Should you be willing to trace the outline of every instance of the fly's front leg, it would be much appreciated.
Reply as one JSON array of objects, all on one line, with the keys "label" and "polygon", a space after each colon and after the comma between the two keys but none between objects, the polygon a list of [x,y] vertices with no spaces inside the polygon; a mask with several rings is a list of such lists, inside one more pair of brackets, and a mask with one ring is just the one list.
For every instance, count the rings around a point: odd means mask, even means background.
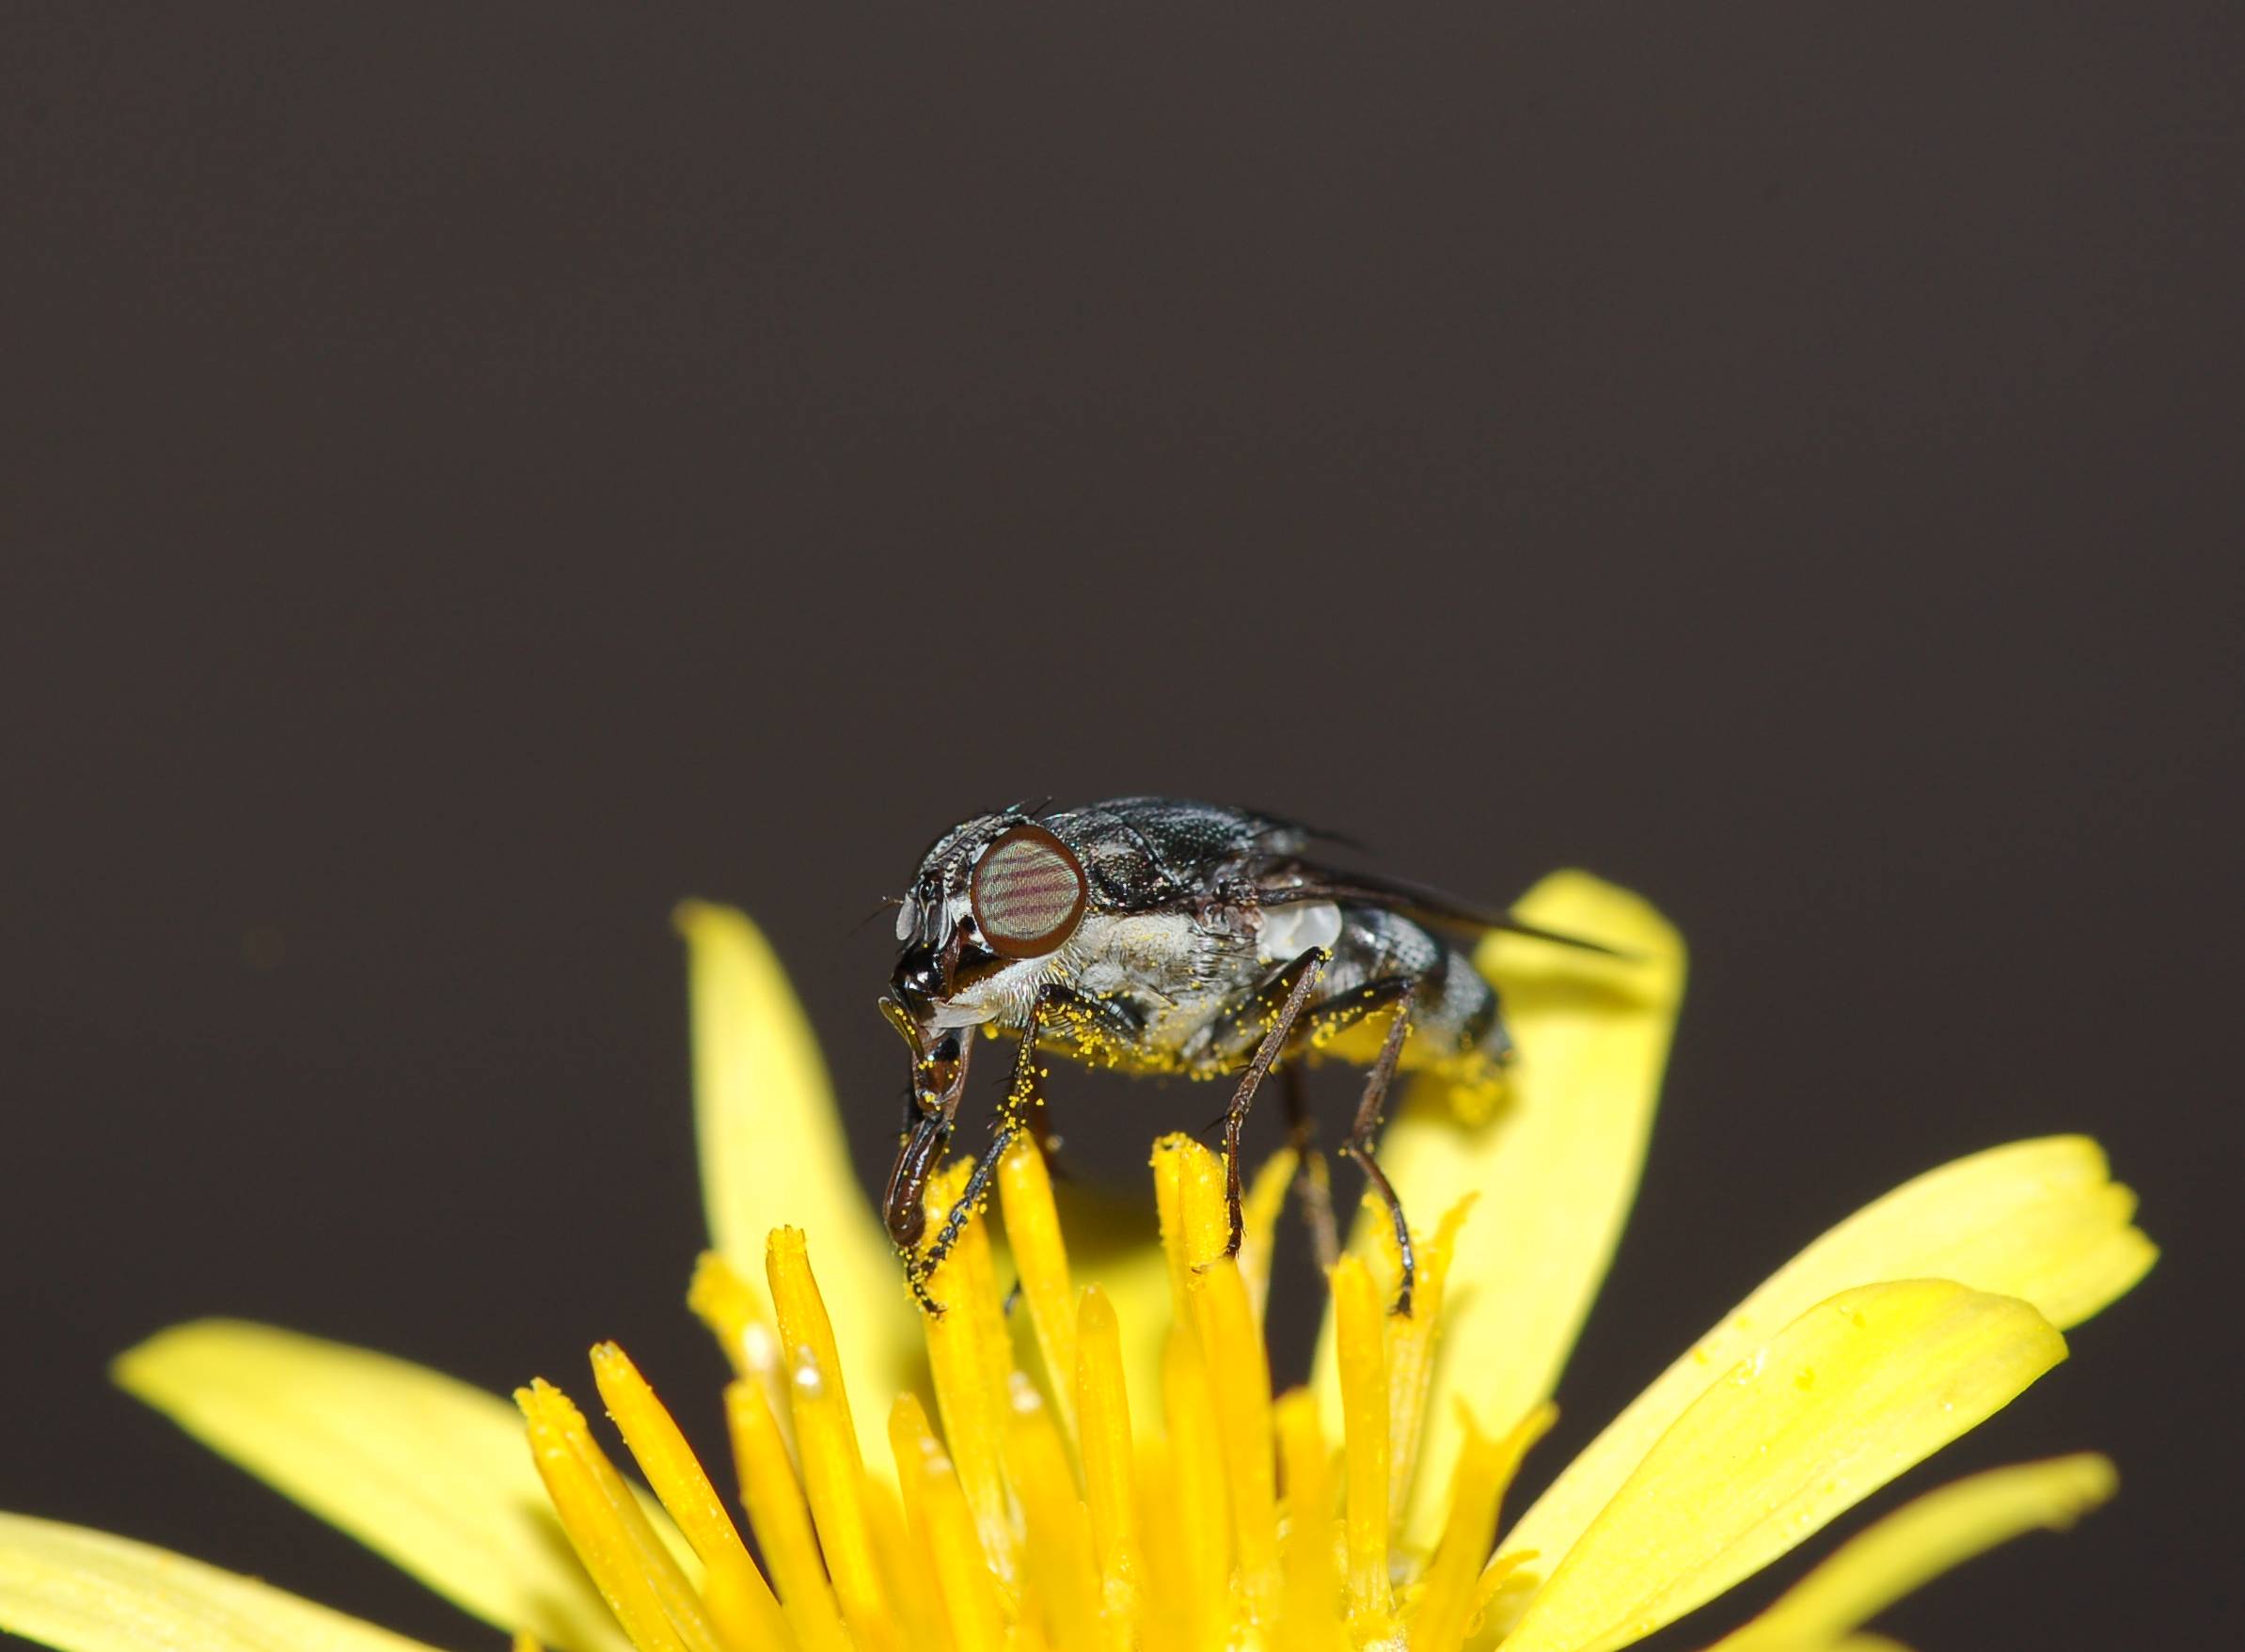
[{"label": "fly's front leg", "polygon": [[[1321,979],[1331,954],[1320,947],[1307,950],[1270,978],[1257,995],[1256,1011],[1267,1011],[1271,999],[1283,993],[1284,998],[1240,1080],[1225,1116],[1224,1146],[1228,1227],[1226,1256],[1236,1255],[1243,1238],[1243,1192],[1239,1153],[1241,1132],[1257,1088],[1289,1041],[1305,1004]],[[1244,1012],[1227,1019],[1244,1020]]]},{"label": "fly's front leg", "polygon": [[924,1309],[940,1316],[941,1310],[927,1291],[927,1282],[946,1259],[970,1218],[983,1205],[991,1177],[1008,1148],[1043,1110],[1037,1045],[1053,990],[1048,987],[1039,993],[1021,1035],[1012,1076],[999,1109],[991,1142],[978,1159],[958,1199],[954,1202],[933,1241],[909,1260],[909,1270],[914,1293]]},{"label": "fly's front leg", "polygon": [[1399,1251],[1399,1284],[1392,1313],[1410,1315],[1415,1277],[1415,1258],[1406,1218],[1392,1185],[1374,1158],[1374,1143],[1386,1094],[1392,1086],[1410,1029],[1413,991],[1407,983],[1397,995],[1394,1017],[1378,1058],[1369,1072],[1352,1130],[1340,1151],[1360,1167],[1389,1212]]},{"label": "fly's front leg", "polygon": [[916,1296],[925,1309],[940,1314],[925,1283],[948,1255],[966,1224],[987,1197],[989,1182],[1007,1150],[1026,1130],[1044,1151],[1051,1144],[1041,1082],[1040,1045],[1045,1033],[1055,1027],[1081,1048],[1094,1038],[1125,1039],[1136,1030],[1126,1006],[1116,1001],[1090,999],[1063,984],[1049,982],[1040,988],[1021,1037],[1008,1087],[1001,1102],[992,1141],[980,1157],[929,1248],[909,1259],[909,1270]]}]

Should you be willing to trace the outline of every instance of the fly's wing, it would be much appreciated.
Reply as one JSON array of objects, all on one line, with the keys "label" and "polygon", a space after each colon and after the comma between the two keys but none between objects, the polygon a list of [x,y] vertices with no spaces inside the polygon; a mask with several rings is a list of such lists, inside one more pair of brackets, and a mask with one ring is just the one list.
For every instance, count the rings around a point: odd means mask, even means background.
[{"label": "fly's wing", "polygon": [[1265,863],[1255,871],[1257,898],[1266,905],[1324,901],[1375,907],[1436,926],[1480,931],[1498,931],[1537,938],[1607,956],[1627,956],[1593,940],[1549,930],[1516,919],[1507,911],[1472,905],[1431,889],[1368,873],[1337,870],[1290,857]]}]

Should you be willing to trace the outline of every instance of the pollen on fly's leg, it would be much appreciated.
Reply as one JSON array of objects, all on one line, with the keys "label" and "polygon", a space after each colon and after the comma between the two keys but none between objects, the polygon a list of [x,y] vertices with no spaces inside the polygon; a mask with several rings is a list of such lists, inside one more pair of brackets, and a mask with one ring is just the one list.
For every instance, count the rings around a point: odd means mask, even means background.
[{"label": "pollen on fly's leg", "polygon": [[[916,1247],[925,1224],[924,1214],[910,1242],[898,1237],[912,1292],[924,1310],[940,1318],[942,1311],[929,1289],[929,1282],[949,1255],[967,1224],[987,1202],[990,1182],[1008,1149],[1026,1132],[1042,1148],[1050,1134],[1037,1126],[1045,1111],[1038,1041],[1057,994],[1050,988],[1040,993],[1020,1038],[1014,1067],[994,1125],[992,1141],[978,1158],[958,1198],[953,1203],[937,1235],[924,1250]],[[951,1110],[956,1113],[956,1094],[951,1099]]]}]

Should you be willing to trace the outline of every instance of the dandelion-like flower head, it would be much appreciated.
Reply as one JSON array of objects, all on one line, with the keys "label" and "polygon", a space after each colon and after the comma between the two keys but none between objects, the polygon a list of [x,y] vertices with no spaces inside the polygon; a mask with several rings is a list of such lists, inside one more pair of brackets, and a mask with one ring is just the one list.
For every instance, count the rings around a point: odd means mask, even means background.
[{"label": "dandelion-like flower head", "polygon": [[[1430,1213],[1413,1313],[1389,1314],[1398,1264],[1384,1221],[1365,1220],[1329,1277],[1330,1309],[1309,1384],[1275,1392],[1262,1330],[1273,1229],[1295,1166],[1282,1154],[1254,1178],[1241,1251],[1225,1255],[1225,1166],[1190,1138],[1165,1137],[1152,1154],[1159,1245],[1074,1244],[1038,1151],[1025,1143],[1003,1161],[995,1201],[929,1282],[942,1314],[919,1314],[851,1173],[822,1063],[776,960],[745,918],[714,906],[683,909],[694,999],[697,1106],[714,1244],[688,1293],[729,1359],[730,1476],[694,1449],[634,1362],[612,1342],[593,1348],[593,1385],[649,1490],[627,1479],[562,1388],[536,1380],[505,1402],[399,1361],[262,1327],[208,1321],[168,1330],[119,1361],[119,1380],[181,1424],[527,1644],[605,1652],[1083,1647],[1461,1648],[1600,1652],[1642,1639],[1752,1574],[2013,1398],[2065,1356],[2063,1333],[2130,1288],[2155,1257],[2095,1144],[2076,1137],[2012,1143],[1937,1169],[1865,1207],[1810,1245],[1672,1362],[1507,1527],[1502,1506],[1516,1468],[1554,1419],[1551,1397],[1635,1192],[1684,972],[1676,935],[1639,900],[1580,874],[1558,875],[1520,904],[1532,921],[1612,943],[1615,958],[1494,936],[1479,960],[1504,991],[1521,1065],[1496,1118],[1466,1121],[1424,1084],[1383,1140],[1383,1161],[1414,1213]],[[408,1652],[413,1644],[255,1582],[104,1534],[0,1516],[0,1625],[70,1652],[164,1644],[189,1652]],[[2111,1492],[2111,1466],[2090,1455],[1984,1473],[1920,1498],[1857,1536],[1719,1646],[1726,1652],[1810,1652],[1886,1644],[1858,1631],[1883,1605],[1973,1552],[2035,1525],[2062,1525]],[[939,1211],[961,1190],[963,1164],[929,1189]]]}]

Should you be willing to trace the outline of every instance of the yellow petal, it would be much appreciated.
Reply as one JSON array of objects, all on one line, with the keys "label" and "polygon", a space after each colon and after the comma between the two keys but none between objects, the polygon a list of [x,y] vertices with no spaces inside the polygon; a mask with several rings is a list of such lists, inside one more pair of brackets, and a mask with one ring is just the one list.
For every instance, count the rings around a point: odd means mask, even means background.
[{"label": "yellow petal", "polygon": [[1982,1472],[1933,1491],[1884,1518],[1820,1564],[1755,1620],[1720,1642],[1710,1652],[1791,1652],[1835,1644],[1885,1608],[1966,1560],[2036,1528],[2062,1529],[2110,1498],[2118,1486],[2111,1461],[2093,1453]]},{"label": "yellow petal", "polygon": [[2134,1195],[2110,1180],[2103,1152],[2084,1137],[2063,1137],[2017,1142],[1953,1161],[1896,1188],[1821,1236],[1726,1315],[1645,1391],[1567,1468],[1505,1539],[1506,1548],[1534,1548],[1554,1558],[1564,1553],[1674,1418],[1740,1359],[1813,1304],[1850,1286],[1894,1279],[1943,1278],[1989,1293],[2027,1299],[2061,1330],[2081,1321],[2133,1285],[2157,1255],[2149,1240],[2130,1225]]},{"label": "yellow petal", "polygon": [[[814,1037],[774,952],[745,914],[730,908],[691,901],[678,907],[673,920],[688,944],[696,1119],[704,1197],[713,1244],[743,1280],[762,1277],[767,1234],[789,1225],[808,1235],[847,1379],[862,1394],[885,1394],[912,1381],[919,1371],[918,1331],[898,1262],[853,1171],[830,1080]],[[861,1449],[868,1462],[888,1460],[879,1408],[868,1406],[860,1421]]]},{"label": "yellow petal", "polygon": [[[212,1320],[173,1327],[119,1358],[113,1371],[119,1384],[211,1447],[489,1624],[531,1634],[546,1646],[589,1652],[625,1644],[588,1578],[572,1559],[524,1442],[515,1407],[448,1377],[379,1353],[245,1322]],[[673,1548],[684,1551],[684,1542],[657,1508],[650,1517]]]},{"label": "yellow petal", "polygon": [[419,1644],[262,1583],[167,1551],[104,1533],[14,1515],[0,1515],[0,1629],[68,1652],[430,1652]]},{"label": "yellow petal", "polygon": [[[1614,959],[1524,936],[1496,934],[1484,942],[1476,961],[1500,990],[1504,1018],[1520,1052],[1496,1116],[1478,1123],[1462,1117],[1440,1082],[1421,1082],[1380,1143],[1379,1157],[1409,1213],[1425,1222],[1478,1193],[1452,1256],[1422,1445],[1405,1530],[1423,1546],[1441,1530],[1445,1495],[1462,1435],[1454,1402],[1463,1398],[1479,1417],[1520,1417],[1549,1397],[1608,1266],[1637,1183],[1684,978],[1684,946],[1674,929],[1639,897],[1573,871],[1541,880],[1514,908],[1524,920],[1606,944],[1630,956]],[[1318,1366],[1329,1429],[1339,1415],[1329,1314]]]},{"label": "yellow petal", "polygon": [[1773,1561],[1863,1497],[2000,1408],[2065,1356],[2063,1339],[2031,1305],[1941,1280],[1866,1285],[1815,1306],[1731,1371],[1680,1417],[1555,1569],[1505,1644],[1506,1652],[1605,1652],[1651,1633]]}]

